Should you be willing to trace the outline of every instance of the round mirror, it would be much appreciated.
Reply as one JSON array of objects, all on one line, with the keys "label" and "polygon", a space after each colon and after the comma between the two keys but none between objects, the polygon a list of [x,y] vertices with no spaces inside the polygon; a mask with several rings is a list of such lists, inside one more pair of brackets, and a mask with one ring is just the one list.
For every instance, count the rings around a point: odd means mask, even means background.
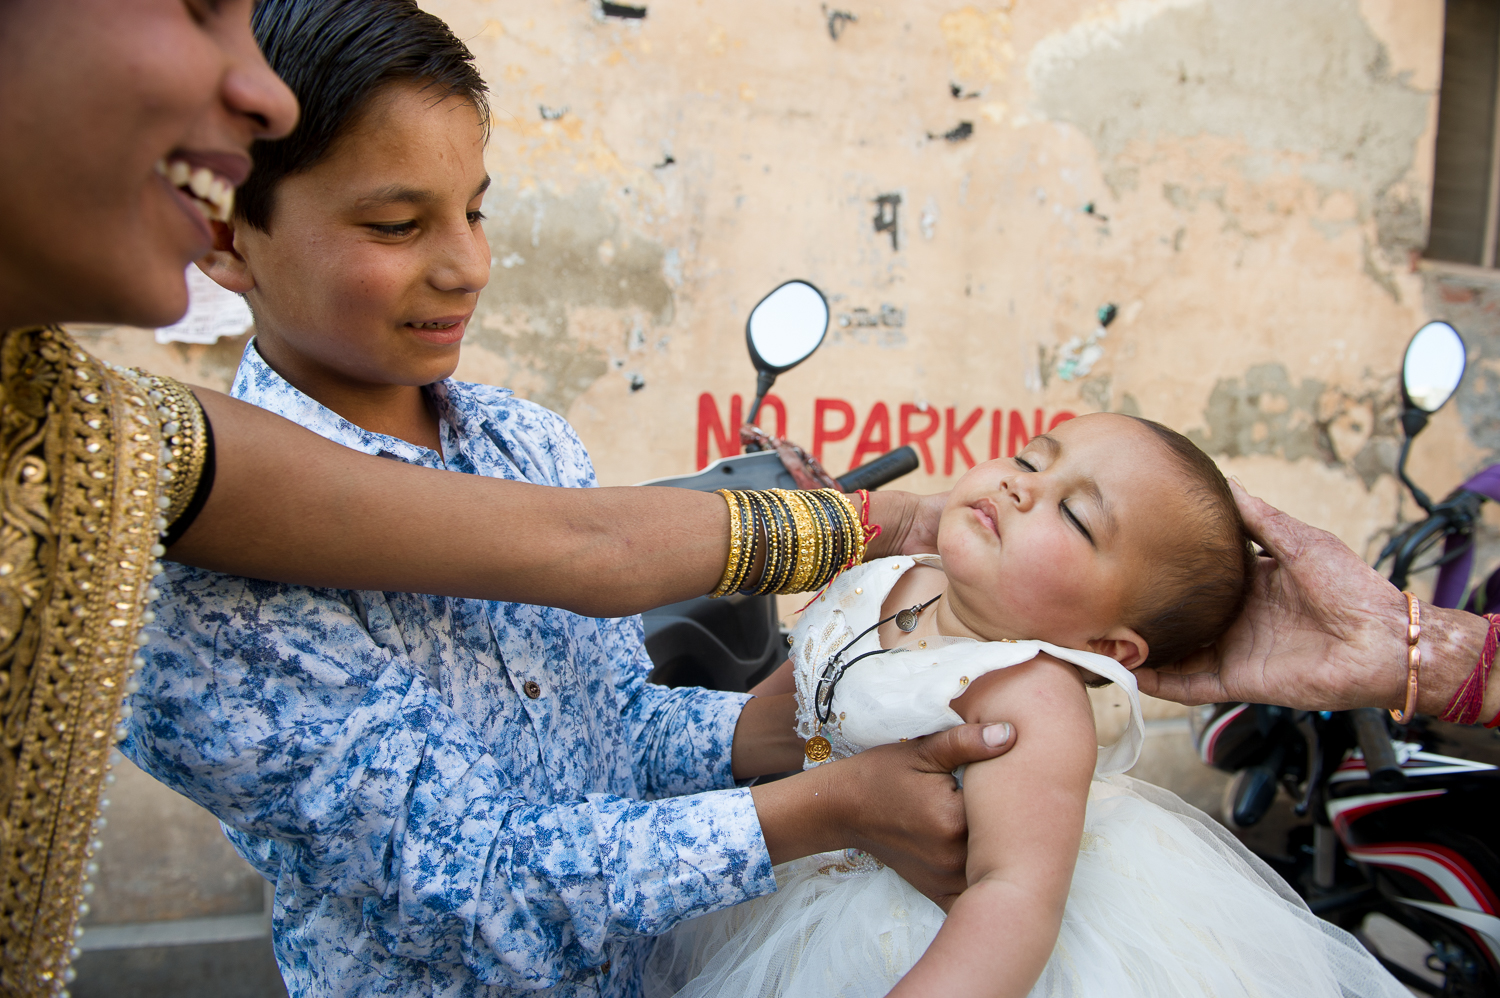
[{"label": "round mirror", "polygon": [[1458,387],[1466,366],[1466,349],[1463,341],[1455,329],[1446,322],[1436,321],[1424,325],[1413,337],[1406,351],[1403,367],[1403,386],[1405,397],[1413,407],[1427,413],[1435,412],[1449,400]]},{"label": "round mirror", "polygon": [[747,323],[747,339],[752,359],[760,371],[778,374],[795,366],[812,354],[822,342],[828,327],[830,312],[825,298],[817,288],[807,282],[795,280],[781,285],[770,293],[752,310]]}]

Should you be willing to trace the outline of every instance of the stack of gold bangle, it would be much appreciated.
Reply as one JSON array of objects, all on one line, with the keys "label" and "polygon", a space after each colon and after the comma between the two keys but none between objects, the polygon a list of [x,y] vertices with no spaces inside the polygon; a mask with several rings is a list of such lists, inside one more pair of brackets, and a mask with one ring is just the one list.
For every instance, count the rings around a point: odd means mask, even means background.
[{"label": "stack of gold bangle", "polygon": [[[720,597],[736,591],[751,594],[808,592],[822,588],[841,570],[864,560],[867,541],[853,500],[834,489],[752,491],[719,489],[727,504],[730,518],[729,554],[722,579],[710,597]],[[763,570],[758,582],[749,578],[762,544],[765,551]]]}]

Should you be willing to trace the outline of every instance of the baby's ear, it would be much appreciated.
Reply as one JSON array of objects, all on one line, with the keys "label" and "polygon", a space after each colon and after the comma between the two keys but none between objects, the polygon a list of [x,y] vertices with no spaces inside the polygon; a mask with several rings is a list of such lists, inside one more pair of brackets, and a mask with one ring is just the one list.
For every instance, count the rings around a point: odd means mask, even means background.
[{"label": "baby's ear", "polygon": [[1128,627],[1117,626],[1101,637],[1088,642],[1088,649],[1116,660],[1127,669],[1133,671],[1145,662],[1149,654],[1149,645],[1138,633]]},{"label": "baby's ear", "polygon": [[227,290],[240,294],[246,294],[256,286],[247,261],[240,253],[236,245],[236,222],[209,221],[214,237],[214,249],[197,261],[198,267],[209,277]]}]

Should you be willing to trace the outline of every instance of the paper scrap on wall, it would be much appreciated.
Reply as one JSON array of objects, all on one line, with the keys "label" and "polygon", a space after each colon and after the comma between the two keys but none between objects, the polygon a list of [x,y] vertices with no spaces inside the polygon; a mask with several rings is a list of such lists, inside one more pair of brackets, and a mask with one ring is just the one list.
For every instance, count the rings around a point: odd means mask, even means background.
[{"label": "paper scrap on wall", "polygon": [[242,297],[219,286],[195,265],[190,265],[186,272],[189,296],[189,307],[184,317],[176,324],[155,330],[156,342],[161,344],[176,342],[196,344],[212,344],[222,337],[234,337],[243,334],[253,323],[251,312]]}]

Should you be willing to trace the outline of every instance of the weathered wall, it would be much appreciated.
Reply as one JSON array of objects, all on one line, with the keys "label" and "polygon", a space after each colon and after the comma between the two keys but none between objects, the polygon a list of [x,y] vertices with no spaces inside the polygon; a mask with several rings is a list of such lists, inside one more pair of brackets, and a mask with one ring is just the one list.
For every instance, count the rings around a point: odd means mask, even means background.
[{"label": "weathered wall", "polygon": [[[901,484],[930,491],[1061,414],[1108,409],[1144,414],[1189,432],[1253,490],[1371,555],[1402,505],[1389,470],[1398,440],[1396,376],[1406,338],[1427,318],[1450,318],[1469,339],[1474,361],[1459,400],[1432,421],[1411,463],[1415,478],[1440,494],[1500,451],[1500,284],[1491,273],[1414,266],[1425,237],[1442,32],[1442,0],[1040,0],[867,2],[650,0],[644,19],[603,17],[597,0],[423,0],[470,42],[495,93],[488,231],[495,262],[459,375],[507,385],[571,418],[609,485],[691,470],[738,395],[754,390],[741,332],[750,307],[780,281],[807,277],[829,294],[837,320],[822,351],[777,384],[791,437],[822,448],[833,471],[930,428],[931,464]],[[80,331],[106,357],[224,388],[244,342],[159,346],[135,330]],[[1211,808],[1223,779],[1195,762],[1179,707],[1156,703],[1141,773]],[[1104,730],[1123,722],[1118,690],[1095,696]],[[1101,339],[1095,316],[1108,303],[1119,315]],[[875,224],[898,194],[894,231]]]},{"label": "weathered wall", "polygon": [[[777,385],[792,437],[820,447],[836,473],[907,436],[926,443],[932,461],[905,484],[931,490],[1064,413],[1109,409],[1142,413],[1188,431],[1251,487],[1367,551],[1398,508],[1389,469],[1397,437],[1395,376],[1405,338],[1426,318],[1452,313],[1482,358],[1459,405],[1439,416],[1418,448],[1413,470],[1440,493],[1497,448],[1494,315],[1478,305],[1496,293],[1482,275],[1461,288],[1412,266],[1425,237],[1442,24],[1441,0],[1202,0],[856,4],[835,10],[803,0],[737,5],[651,0],[645,18],[602,17],[597,0],[553,0],[518,7],[495,0],[427,0],[470,43],[495,91],[488,229],[496,263],[459,373],[509,386],[569,416],[593,451],[605,483],[624,483],[686,470],[720,451],[715,432],[753,384],[741,333],[748,308],[779,281],[804,276],[830,295],[836,322],[823,350]],[[233,348],[149,347],[138,338],[109,333],[100,346],[117,355],[222,384]],[[876,224],[886,195],[899,195],[894,230]],[[1098,338],[1096,311],[1109,303],[1120,317]]]}]

